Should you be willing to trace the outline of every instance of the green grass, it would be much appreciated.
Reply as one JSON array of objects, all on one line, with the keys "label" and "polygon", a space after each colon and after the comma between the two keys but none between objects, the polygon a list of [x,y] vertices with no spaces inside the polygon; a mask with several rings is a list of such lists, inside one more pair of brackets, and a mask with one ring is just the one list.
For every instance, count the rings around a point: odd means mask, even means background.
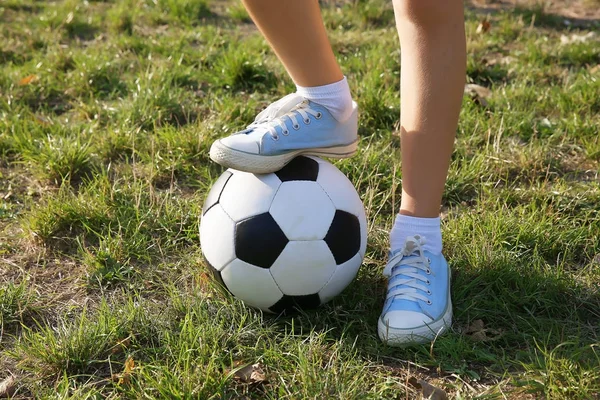
[{"label": "green grass", "polygon": [[[412,398],[417,394],[408,381],[411,376],[431,382],[456,398],[516,398],[591,399],[600,394],[600,95],[600,43],[597,35],[582,43],[561,44],[561,35],[584,34],[597,29],[597,21],[570,27],[539,5],[491,12],[489,33],[476,33],[482,14],[467,9],[468,81],[491,89],[487,104],[465,97],[443,205],[444,247],[453,271],[454,326],[432,345],[397,350],[379,343],[375,327],[386,287],[382,272],[387,250],[387,234],[399,205],[401,179],[398,139],[395,135],[399,111],[399,52],[391,5],[380,0],[326,3],[323,14],[334,48],[361,109],[360,150],[354,158],[335,163],[357,186],[368,213],[370,229],[367,255],[356,281],[340,296],[319,310],[281,319],[261,314],[222,293],[209,276],[199,248],[198,223],[204,197],[222,170],[206,157],[211,141],[247,125],[266,104],[294,89],[293,85],[239,3],[231,1],[0,1],[0,272],[0,380],[10,373],[18,376],[16,398],[270,398]],[[249,384],[235,377],[236,367],[261,363],[266,380]],[[467,329],[480,319],[487,333],[475,337]],[[132,371],[124,371],[129,358],[136,364]]]}]

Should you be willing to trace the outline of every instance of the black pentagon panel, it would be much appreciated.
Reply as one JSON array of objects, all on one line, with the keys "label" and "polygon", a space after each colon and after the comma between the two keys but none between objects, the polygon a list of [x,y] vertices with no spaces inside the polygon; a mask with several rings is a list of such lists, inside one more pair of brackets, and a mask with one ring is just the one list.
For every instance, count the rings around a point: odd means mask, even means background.
[{"label": "black pentagon panel", "polygon": [[225,186],[233,174],[233,173],[229,171],[225,171],[217,180],[213,185],[210,190],[206,198],[203,206],[202,215],[205,215],[208,210],[216,204],[217,204],[219,200]]},{"label": "black pentagon panel", "polygon": [[321,301],[319,296],[317,292],[315,294],[296,296],[285,295],[275,304],[268,309],[277,314],[288,314],[298,310],[303,310],[314,309],[321,305]]},{"label": "black pentagon panel", "polygon": [[209,273],[211,274],[213,278],[224,291],[230,292],[223,280],[220,271],[219,271],[211,265],[205,257],[204,258],[205,262],[208,268],[207,268]]},{"label": "black pentagon panel", "polygon": [[360,251],[361,237],[360,223],[358,217],[345,211],[340,210],[336,210],[333,220],[324,239],[328,245],[333,255],[337,265],[339,265],[349,260]]},{"label": "black pentagon panel", "polygon": [[293,181],[316,181],[318,176],[319,168],[318,162],[310,158],[302,156],[296,157],[280,170],[275,173],[282,182]]},{"label": "black pentagon panel", "polygon": [[264,268],[269,268],[279,256],[289,241],[271,214],[267,212],[246,219],[237,223],[235,230],[235,253],[238,258],[252,265]]}]

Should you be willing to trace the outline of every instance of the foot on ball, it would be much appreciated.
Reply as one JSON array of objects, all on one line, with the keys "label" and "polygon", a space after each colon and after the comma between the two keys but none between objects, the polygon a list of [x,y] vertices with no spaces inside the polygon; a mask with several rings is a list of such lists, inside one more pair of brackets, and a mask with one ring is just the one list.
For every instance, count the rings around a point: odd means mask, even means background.
[{"label": "foot on ball", "polygon": [[349,118],[341,122],[336,120],[325,107],[306,99],[295,92],[273,103],[258,115],[253,123],[244,130],[213,142],[210,151],[211,159],[221,165],[238,170],[254,173],[269,173],[279,170],[295,157],[301,154],[333,158],[348,158],[356,152],[358,140],[357,131],[357,105],[353,102],[353,109]]}]

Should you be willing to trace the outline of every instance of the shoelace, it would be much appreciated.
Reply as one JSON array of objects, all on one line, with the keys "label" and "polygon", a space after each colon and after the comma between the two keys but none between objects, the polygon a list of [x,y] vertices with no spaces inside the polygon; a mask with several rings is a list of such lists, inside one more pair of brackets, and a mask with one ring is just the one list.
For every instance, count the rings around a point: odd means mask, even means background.
[{"label": "shoelace", "polygon": [[428,304],[432,304],[431,299],[421,293],[424,292],[430,296],[431,292],[427,285],[431,284],[429,279],[419,274],[418,270],[424,271],[428,275],[432,275],[429,258],[423,255],[422,246],[424,243],[424,239],[416,235],[415,237],[407,239],[404,250],[391,257],[384,269],[384,275],[389,277],[390,285],[387,297],[388,299],[393,297],[397,299],[407,300],[415,302],[422,300]]},{"label": "shoelace", "polygon": [[285,100],[287,96],[274,103],[258,114],[255,120],[248,128],[268,125],[268,132],[275,141],[279,139],[278,133],[275,129],[278,125],[281,129],[282,134],[287,136],[290,132],[286,124],[286,118],[292,122],[292,128],[297,131],[300,127],[297,117],[298,113],[302,117],[304,124],[308,125],[311,121],[308,115],[311,115],[318,119],[322,118],[322,113],[311,108],[308,101],[306,100],[299,103],[289,111],[282,115],[277,115],[281,107],[281,103]]}]

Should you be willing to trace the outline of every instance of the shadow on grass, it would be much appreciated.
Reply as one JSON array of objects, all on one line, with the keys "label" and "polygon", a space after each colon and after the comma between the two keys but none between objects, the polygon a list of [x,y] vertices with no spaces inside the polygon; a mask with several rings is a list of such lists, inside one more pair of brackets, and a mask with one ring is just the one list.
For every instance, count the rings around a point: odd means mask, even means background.
[{"label": "shadow on grass", "polygon": [[[456,374],[464,378],[495,383],[497,379],[508,371],[524,372],[524,365],[535,365],[543,374],[544,360],[540,361],[540,353],[560,348],[560,356],[571,361],[578,368],[592,368],[597,359],[591,347],[598,342],[600,335],[600,292],[576,283],[574,280],[549,276],[515,262],[508,264],[500,260],[487,268],[479,271],[461,268],[460,261],[453,269],[453,298],[454,322],[451,331],[440,337],[432,348],[429,344],[405,348],[395,348],[384,345],[379,341],[376,327],[386,291],[386,283],[379,271],[364,271],[337,299],[315,311],[301,313],[293,317],[275,319],[272,321],[288,330],[306,333],[312,331],[324,333],[333,341],[343,340],[367,360],[375,360],[386,367],[406,369],[409,365],[416,364],[433,376]],[[481,320],[489,333],[479,337],[464,333],[474,320]]]}]

